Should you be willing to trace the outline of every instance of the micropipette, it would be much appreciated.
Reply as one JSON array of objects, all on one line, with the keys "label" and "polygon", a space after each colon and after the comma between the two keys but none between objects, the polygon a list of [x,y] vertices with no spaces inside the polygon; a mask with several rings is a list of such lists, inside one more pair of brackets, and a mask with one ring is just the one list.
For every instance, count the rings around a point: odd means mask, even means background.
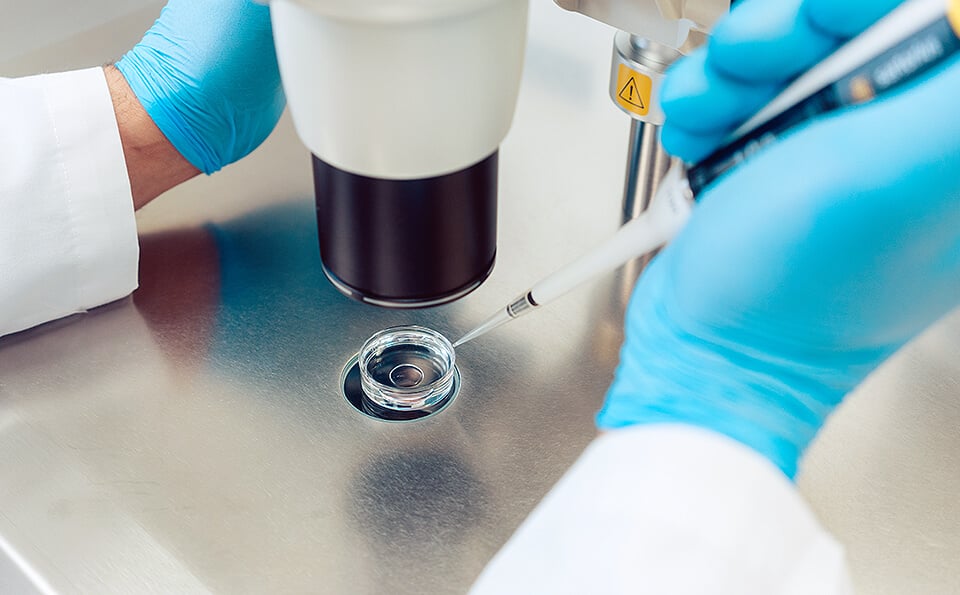
[{"label": "micropipette", "polygon": [[633,258],[649,253],[667,243],[684,226],[701,191],[724,174],[801,123],[840,108],[866,103],[883,93],[915,79],[941,64],[960,50],[960,0],[909,0],[798,78],[755,115],[734,131],[723,146],[701,161],[688,167],[676,162],[672,164],[655,194],[647,211],[625,225],[609,239],[577,260],[542,280],[453,344],[456,348],[532,310],[543,306],[590,279],[617,268]]}]

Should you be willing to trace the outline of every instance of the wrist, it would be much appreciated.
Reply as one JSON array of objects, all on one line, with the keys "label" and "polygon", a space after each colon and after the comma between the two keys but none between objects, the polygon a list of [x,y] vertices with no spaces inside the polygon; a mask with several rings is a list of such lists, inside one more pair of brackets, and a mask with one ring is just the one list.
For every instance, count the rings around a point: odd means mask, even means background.
[{"label": "wrist", "polygon": [[103,68],[115,112],[135,209],[140,208],[167,190],[199,174],[199,170],[189,163],[174,147],[155,124],[137,98],[120,71],[111,65]]}]

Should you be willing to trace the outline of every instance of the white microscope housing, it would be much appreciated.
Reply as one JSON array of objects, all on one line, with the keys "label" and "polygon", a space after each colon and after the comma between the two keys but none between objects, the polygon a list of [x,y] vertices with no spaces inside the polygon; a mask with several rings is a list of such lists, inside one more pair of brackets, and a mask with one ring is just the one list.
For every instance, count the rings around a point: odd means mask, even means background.
[{"label": "white microscope housing", "polygon": [[510,127],[520,83],[527,22],[527,0],[271,0],[271,7],[277,53],[286,95],[298,135],[313,154],[321,255],[326,275],[342,292],[369,303],[392,307],[423,307],[455,300],[478,286],[492,270],[496,251],[497,149]]},{"label": "white microscope housing", "polygon": [[[510,127],[519,88],[526,34],[527,0],[270,0],[278,59],[287,97],[298,134],[313,156],[320,252],[325,274],[341,292],[366,302],[387,307],[425,307],[453,301],[479,286],[492,270],[496,253],[497,150]],[[659,145],[660,111],[656,93],[666,67],[681,53],[704,39],[705,31],[728,9],[730,0],[555,0],[559,5],[622,29],[615,39],[610,94],[615,103],[633,118],[624,212],[643,207],[669,162]]]}]

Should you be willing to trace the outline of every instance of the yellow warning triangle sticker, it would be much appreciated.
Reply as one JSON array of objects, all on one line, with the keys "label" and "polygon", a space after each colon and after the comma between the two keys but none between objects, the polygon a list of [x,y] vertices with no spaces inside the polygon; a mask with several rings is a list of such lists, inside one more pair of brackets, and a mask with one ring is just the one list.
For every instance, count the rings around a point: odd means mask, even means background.
[{"label": "yellow warning triangle sticker", "polygon": [[646,108],[636,83],[635,79],[632,75],[627,82],[618,93],[618,95],[622,100],[643,110],[647,109]]}]

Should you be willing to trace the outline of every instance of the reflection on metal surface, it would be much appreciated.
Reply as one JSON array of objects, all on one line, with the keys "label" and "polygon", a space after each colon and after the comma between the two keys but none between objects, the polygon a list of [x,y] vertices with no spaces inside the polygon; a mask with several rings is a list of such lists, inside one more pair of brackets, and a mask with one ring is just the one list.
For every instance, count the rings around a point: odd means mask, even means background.
[{"label": "reflection on metal surface", "polygon": [[[437,562],[455,554],[459,545],[469,542],[473,529],[490,523],[487,490],[465,458],[455,451],[440,451],[413,447],[407,450],[389,453],[380,458],[369,460],[355,473],[353,481],[346,491],[354,526],[374,544],[378,564],[386,574],[405,576],[416,583],[419,575],[428,575],[434,572]],[[448,586],[437,591],[455,592],[464,590]],[[383,542],[382,535],[394,535],[390,543]]]},{"label": "reflection on metal surface", "polygon": [[[380,310],[349,300],[328,284],[320,270],[310,199],[259,208],[241,217],[149,235],[142,242],[143,285],[131,302],[87,315],[51,332],[37,331],[11,345],[0,344],[0,387],[6,409],[16,415],[0,438],[0,449],[7,457],[0,483],[24,487],[0,494],[0,509],[29,531],[22,535],[6,532],[21,551],[43,548],[60,567],[67,560],[83,560],[69,580],[92,591],[104,583],[130,593],[155,580],[172,592],[190,591],[190,580],[212,591],[311,592],[319,586],[332,593],[462,593],[501,544],[594,435],[593,418],[616,360],[617,336],[604,337],[600,347],[583,354],[577,345],[592,343],[597,320],[616,320],[597,294],[555,310],[570,321],[531,335],[529,327],[506,332],[456,354],[468,386],[438,414],[410,423],[383,423],[358,414],[339,392],[342,364],[375,330],[399,324],[424,323],[445,333],[461,331],[492,303],[464,302],[429,311]],[[409,573],[409,561],[397,551],[432,557],[430,573]],[[538,342],[543,339],[570,347],[544,352]],[[43,562],[33,559],[57,586],[58,573]],[[116,527],[116,532],[89,533],[90,523]],[[78,539],[89,545],[81,551],[69,546]]]}]

